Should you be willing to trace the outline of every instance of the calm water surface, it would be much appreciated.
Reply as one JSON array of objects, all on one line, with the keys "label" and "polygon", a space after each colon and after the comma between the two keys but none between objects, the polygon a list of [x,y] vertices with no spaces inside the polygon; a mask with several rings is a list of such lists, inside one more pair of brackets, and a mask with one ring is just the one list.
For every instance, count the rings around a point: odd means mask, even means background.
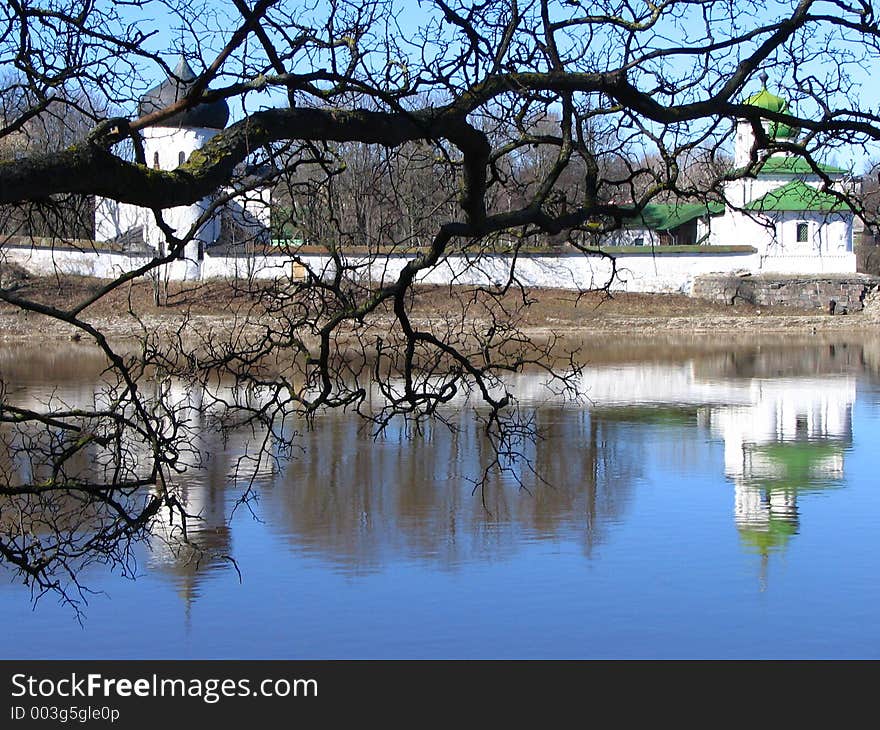
[{"label": "calm water surface", "polygon": [[[880,341],[789,344],[597,349],[582,384],[587,400],[576,406],[554,400],[537,377],[523,376],[515,383],[544,434],[529,455],[548,485],[522,473],[528,492],[503,479],[490,486],[483,502],[470,485],[484,452],[475,427],[461,415],[458,434],[438,426],[413,440],[393,429],[377,441],[345,415],[329,415],[301,438],[302,456],[277,473],[264,466],[252,474],[259,500],[229,516],[241,490],[228,478],[239,455],[252,448],[245,433],[213,449],[208,467],[184,478],[188,507],[204,516],[198,535],[211,550],[235,557],[242,577],[220,557],[188,565],[157,540],[138,552],[139,577],[134,582],[92,567],[82,579],[93,590],[82,625],[49,595],[32,607],[29,591],[7,578],[0,582],[0,606],[6,627],[4,658],[180,658],[879,657],[880,649],[878,558],[880,531]],[[85,349],[58,353],[8,349],[0,352],[0,373],[14,399],[38,398],[52,391],[73,400],[94,391]]]}]

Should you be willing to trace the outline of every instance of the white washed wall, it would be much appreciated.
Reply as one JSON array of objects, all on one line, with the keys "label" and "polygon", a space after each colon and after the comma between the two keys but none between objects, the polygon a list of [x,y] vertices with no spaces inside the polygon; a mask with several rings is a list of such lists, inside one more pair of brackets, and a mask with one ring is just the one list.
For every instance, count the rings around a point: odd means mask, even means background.
[{"label": "white washed wall", "polygon": [[[697,254],[693,253],[635,254],[627,253],[616,256],[616,277],[609,286],[613,291],[690,293],[695,276],[707,274],[743,273],[820,274],[855,272],[855,254],[787,256],[761,256],[756,253]],[[159,273],[170,280],[241,278],[269,279],[289,277],[302,279],[308,266],[319,277],[333,275],[333,263],[329,256],[307,255],[297,258],[282,255],[246,257],[214,256],[207,253],[201,262],[191,259],[173,261]],[[18,264],[34,275],[66,274],[110,278],[147,264],[150,257],[122,253],[82,251],[66,249],[4,247],[1,259]],[[612,262],[608,259],[577,254],[520,256],[515,262],[517,279],[526,286],[577,290],[602,287],[608,284],[612,275]],[[494,285],[506,283],[511,275],[512,258],[503,254],[478,257],[451,256],[420,276],[418,282],[433,284]],[[379,283],[393,281],[412,256],[397,255],[372,259],[351,256],[346,263],[357,268],[351,276]]]},{"label": "white washed wall", "polygon": [[149,259],[143,256],[135,256],[124,253],[80,251],[69,249],[2,247],[2,261],[17,264],[33,275],[51,275],[56,273],[103,278],[114,278],[145,264]]},{"label": "white washed wall", "polygon": [[803,255],[769,255],[761,257],[760,269],[757,273],[802,275],[823,274],[851,274],[856,272],[857,268],[856,255],[852,253],[841,253],[843,254]]},{"label": "white washed wall", "polygon": [[[117,252],[43,248],[1,247],[0,252],[0,262],[10,262],[20,266],[34,276],[52,275],[57,273],[100,278],[114,278],[145,265],[152,259],[148,256]],[[161,274],[171,280],[183,280],[195,278],[192,271],[199,272],[195,261],[183,259],[168,263]]]},{"label": "white washed wall", "polygon": [[[646,254],[618,254],[616,276],[612,282],[613,265],[609,259],[574,254],[520,256],[515,262],[515,276],[523,285],[544,288],[581,289],[598,288],[610,284],[612,290],[638,292],[690,292],[695,276],[712,273],[729,273],[757,270],[759,260],[756,254],[744,253],[718,254],[665,254],[654,256]],[[511,278],[512,257],[501,255],[477,257],[451,256],[419,276],[418,282],[428,284],[501,285]],[[412,256],[388,256],[371,260],[365,257],[349,257],[347,264],[356,268],[352,275],[379,283],[392,283]],[[254,268],[256,278],[272,277],[273,271],[289,274],[297,266],[283,257],[276,257],[284,259],[282,263],[257,264]],[[310,256],[302,258],[302,262],[321,275],[331,275],[333,267],[329,257]],[[233,259],[212,262],[208,277],[233,275],[236,265]]]},{"label": "white washed wall", "polygon": [[100,197],[96,199],[95,220],[95,236],[97,241],[110,241],[137,227],[143,227],[146,236],[152,220],[152,213],[147,209]]},{"label": "white washed wall", "polygon": [[[519,281],[526,286],[571,289],[599,288],[608,285],[615,291],[646,292],[689,292],[695,276],[710,273],[728,273],[754,269],[758,263],[757,255],[746,253],[720,254],[664,254],[655,256],[646,254],[617,254],[616,259],[616,274],[612,282],[613,265],[610,259],[580,255],[536,255],[522,256],[516,260],[514,273]],[[451,257],[420,278],[419,282],[440,284],[452,281],[463,284],[502,284],[509,280],[513,260],[509,256],[496,255],[469,262],[465,257]],[[393,275],[397,268],[389,261],[387,274]]]}]

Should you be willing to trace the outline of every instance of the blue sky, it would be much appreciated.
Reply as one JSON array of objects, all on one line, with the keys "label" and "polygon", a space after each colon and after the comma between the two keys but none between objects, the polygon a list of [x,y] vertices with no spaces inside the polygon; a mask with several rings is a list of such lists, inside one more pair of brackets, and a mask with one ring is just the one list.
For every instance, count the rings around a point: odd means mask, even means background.
[{"label": "blue sky", "polygon": [[[770,77],[768,88],[773,92],[790,99],[797,96],[792,76],[796,73],[799,79],[811,77],[821,82],[837,83],[835,61],[863,51],[864,47],[854,33],[838,32],[823,40],[829,50],[796,70],[780,58],[779,65],[768,64]],[[168,56],[168,62],[173,65],[173,57],[183,44],[193,51],[193,45],[180,30],[180,20],[170,16],[161,4],[152,3],[136,16],[143,29],[157,31],[148,43],[150,50],[162,52]],[[875,55],[865,63],[851,63],[846,67],[852,83],[851,96],[856,99],[859,109],[877,111],[880,106],[880,84],[873,82],[880,74],[880,63]],[[746,31],[766,21],[777,10],[791,8],[792,2],[782,0],[762,4],[760,10],[749,11],[729,21],[722,16],[718,20],[719,33]],[[663,29],[671,44],[687,43],[698,44],[703,34],[700,19],[702,4],[692,7],[691,15]],[[428,18],[429,3],[408,1],[400,4],[401,12],[398,21],[405,42],[415,38],[415,29]],[[828,152],[828,162],[851,168],[861,174],[866,157],[880,157],[880,150],[864,149],[857,147],[842,147]],[[197,21],[205,32],[210,28],[229,21],[229,16],[221,11],[227,4],[219,2],[209,2]],[[814,117],[821,112],[814,102],[802,101],[791,106],[795,114]],[[272,97],[251,95],[248,100],[249,106],[272,103]],[[755,77],[744,89],[744,97],[760,88],[760,83]],[[832,3],[824,3],[818,8],[828,14],[841,13]],[[160,74],[158,69],[143,69],[147,80],[153,76],[158,83]],[[207,33],[202,39],[206,46],[203,54],[206,59],[212,55]],[[233,107],[233,117],[242,113]],[[283,96],[277,95],[278,102],[283,103]],[[832,107],[841,104],[832,99]],[[719,66],[720,76],[724,73]]]}]

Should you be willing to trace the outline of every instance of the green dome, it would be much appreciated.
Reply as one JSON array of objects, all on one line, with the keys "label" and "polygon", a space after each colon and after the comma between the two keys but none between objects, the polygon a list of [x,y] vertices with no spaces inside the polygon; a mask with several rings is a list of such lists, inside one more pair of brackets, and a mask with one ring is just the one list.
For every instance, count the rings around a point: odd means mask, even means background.
[{"label": "green dome", "polygon": [[798,137],[800,132],[799,127],[780,122],[773,122],[769,124],[768,133],[773,139],[794,139]]},{"label": "green dome", "polygon": [[[750,96],[744,101],[745,105],[753,106],[763,110],[778,113],[784,113],[788,111],[788,104],[786,100],[769,92],[766,85],[768,78],[767,74],[761,73],[762,89],[758,92]],[[774,139],[794,139],[798,137],[800,131],[798,127],[781,122],[767,121],[765,127],[769,136]]]},{"label": "green dome", "polygon": [[778,113],[787,111],[788,105],[784,99],[769,92],[765,86],[757,93],[752,95],[745,100],[745,104],[769,111]]}]

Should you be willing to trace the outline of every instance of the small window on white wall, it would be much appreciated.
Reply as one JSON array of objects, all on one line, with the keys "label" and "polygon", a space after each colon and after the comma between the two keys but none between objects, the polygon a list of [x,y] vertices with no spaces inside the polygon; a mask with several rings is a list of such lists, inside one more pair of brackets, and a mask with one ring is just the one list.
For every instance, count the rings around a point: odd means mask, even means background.
[{"label": "small window on white wall", "polygon": [[184,152],[180,150],[178,157],[178,165],[180,165],[184,164],[186,157]]},{"label": "small window on white wall", "polygon": [[799,243],[807,243],[809,240],[809,223],[800,221],[796,223],[796,241]]},{"label": "small window on white wall", "polygon": [[158,152],[154,152],[153,159],[153,165],[154,169],[160,169],[159,156]]}]

